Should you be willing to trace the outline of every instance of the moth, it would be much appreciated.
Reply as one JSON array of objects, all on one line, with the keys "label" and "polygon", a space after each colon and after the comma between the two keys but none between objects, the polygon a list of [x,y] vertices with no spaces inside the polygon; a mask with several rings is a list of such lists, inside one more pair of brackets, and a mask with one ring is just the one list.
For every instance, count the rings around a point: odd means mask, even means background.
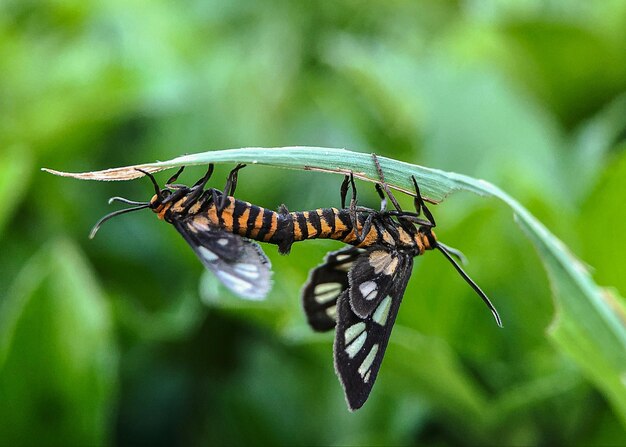
[{"label": "moth", "polygon": [[[352,188],[352,200],[348,208],[356,237],[351,246],[329,253],[322,264],[312,270],[302,292],[302,302],[310,327],[319,332],[335,329],[334,352],[334,361],[336,372],[343,386],[348,407],[353,411],[362,407],[368,398],[377,377],[399,308],[412,271],[414,257],[421,255],[427,250],[438,250],[448,259],[463,278],[483,300],[491,311],[498,325],[503,326],[497,311],[486,295],[453,258],[465,259],[460,252],[438,241],[433,231],[436,223],[421,194],[416,179],[411,177],[415,189],[414,212],[404,212],[384,179],[384,175],[377,158],[373,156],[380,180],[375,187],[381,199],[380,211],[357,206],[356,191],[352,175],[345,177],[341,190],[342,205],[344,209],[348,183]],[[385,193],[393,205],[395,210],[387,210]]]},{"label": "moth", "polygon": [[119,197],[110,198],[109,203],[116,201],[137,206],[110,213],[99,220],[89,234],[92,239],[103,223],[115,216],[142,209],[149,208],[156,213],[159,218],[173,225],[191,247],[204,266],[215,274],[220,281],[234,293],[246,299],[257,300],[264,299],[271,288],[271,263],[259,245],[248,237],[241,237],[235,230],[241,226],[246,228],[255,224],[257,216],[263,215],[263,209],[252,205],[246,202],[246,220],[234,220],[232,214],[222,212],[227,194],[233,195],[237,185],[238,171],[246,165],[240,164],[230,172],[223,192],[214,188],[204,189],[214,170],[214,166],[210,165],[207,174],[190,187],[174,183],[185,168],[183,167],[166,182],[165,188],[161,189],[153,176],[147,172],[137,169],[146,175],[152,182],[156,194],[147,202],[138,202]]},{"label": "moth", "polygon": [[[159,218],[173,225],[192,248],[201,261],[231,291],[247,299],[264,299],[271,287],[271,264],[256,241],[276,244],[281,254],[288,254],[294,242],[319,238],[335,239],[349,246],[328,254],[323,264],[312,270],[302,292],[303,307],[309,324],[316,331],[335,330],[334,352],[335,368],[344,389],[348,406],[352,411],[360,408],[366,401],[376,380],[399,308],[412,271],[413,259],[429,250],[439,250],[489,307],[499,326],[501,321],[497,311],[483,291],[470,279],[454,258],[463,259],[460,252],[438,241],[433,231],[435,220],[420,193],[416,178],[411,177],[415,188],[414,212],[403,211],[386,182],[377,157],[372,155],[380,180],[375,186],[382,202],[379,210],[359,206],[353,174],[345,177],[340,189],[341,208],[319,208],[311,211],[291,212],[282,204],[277,212],[234,198],[239,172],[245,165],[239,164],[230,172],[223,190],[205,187],[215,168],[211,163],[206,174],[190,187],[176,183],[183,167],[160,188],[151,173],[140,171],[152,181],[155,193],[148,202],[139,202],[117,197],[109,199],[135,206],[108,214],[97,222],[89,237],[94,236],[103,223],[114,216],[147,208],[151,209]],[[350,204],[345,206],[349,188],[352,192]],[[395,208],[387,211],[387,197]]]}]

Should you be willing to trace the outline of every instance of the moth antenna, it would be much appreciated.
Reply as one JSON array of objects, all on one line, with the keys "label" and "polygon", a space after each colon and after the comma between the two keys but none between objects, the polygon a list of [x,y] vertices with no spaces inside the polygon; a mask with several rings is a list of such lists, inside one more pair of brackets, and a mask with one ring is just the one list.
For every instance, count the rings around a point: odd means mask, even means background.
[{"label": "moth antenna", "polygon": [[469,261],[468,260],[466,256],[459,250],[437,241],[437,244],[441,246],[451,255],[455,257],[462,265],[467,265]]},{"label": "moth antenna", "polygon": [[142,205],[130,208],[119,210],[106,215],[99,220],[94,226],[89,234],[89,238],[92,240],[99,229],[102,224],[111,218],[119,215],[135,211],[149,207],[149,204],[142,204]]},{"label": "moth antenna", "polygon": [[150,203],[148,202],[142,202],[130,200],[122,197],[119,197],[115,196],[117,197],[112,197],[108,200],[108,204],[112,204],[114,202],[120,202],[133,205],[147,205]]},{"label": "moth antenna", "polygon": [[486,295],[480,288],[466,273],[447,251],[442,244],[437,244],[436,248],[441,251],[448,260],[454,266],[457,271],[463,278],[481,298],[490,310],[494,317],[498,326],[502,328],[502,322],[500,317],[495,307]]}]

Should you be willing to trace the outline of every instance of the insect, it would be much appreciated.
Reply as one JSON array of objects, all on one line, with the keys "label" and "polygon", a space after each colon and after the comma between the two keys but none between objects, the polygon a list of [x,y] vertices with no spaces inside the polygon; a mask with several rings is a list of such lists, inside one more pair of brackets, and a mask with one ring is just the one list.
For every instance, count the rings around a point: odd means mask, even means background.
[{"label": "insect", "polygon": [[[483,291],[467,275],[453,257],[463,260],[463,255],[457,250],[447,246],[437,240],[432,229],[436,226],[435,220],[421,195],[416,179],[412,175],[412,181],[415,188],[414,212],[403,211],[384,179],[384,175],[377,159],[373,154],[373,159],[381,181],[375,187],[381,199],[380,211],[357,206],[357,196],[353,176],[346,176],[341,189],[341,199],[344,210],[348,184],[352,190],[352,198],[348,210],[354,238],[347,242],[353,245],[328,254],[322,264],[312,270],[302,292],[303,306],[310,325],[315,331],[326,331],[335,328],[334,355],[335,368],[343,387],[350,411],[359,409],[366,401],[376,380],[403,295],[412,271],[414,257],[422,254],[427,250],[439,250],[480,297],[491,311],[498,325],[502,326],[501,320],[495,308]],[[396,210],[387,210],[386,194]]]},{"label": "insect", "polygon": [[[151,173],[142,171],[152,182],[156,194],[147,202],[138,202],[118,197],[110,199],[136,206],[108,214],[97,222],[89,237],[93,237],[103,223],[114,216],[150,207],[161,219],[172,224],[190,245],[205,266],[236,294],[249,299],[263,299],[271,287],[271,268],[269,260],[255,241],[276,244],[281,254],[288,254],[294,242],[317,238],[326,238],[342,241],[350,246],[328,254],[323,264],[312,270],[302,292],[303,307],[310,326],[317,331],[327,331],[336,328],[334,347],[335,366],[350,409],[355,411],[365,403],[376,380],[403,295],[412,271],[413,259],[428,250],[439,250],[488,306],[500,327],[502,322],[495,308],[485,294],[469,277],[455,260],[464,258],[460,252],[437,241],[434,233],[435,221],[420,193],[416,178],[411,177],[415,188],[414,212],[403,211],[386,182],[377,157],[372,155],[380,180],[375,186],[381,201],[380,211],[358,206],[356,187],[352,173],[345,177],[340,190],[342,208],[322,208],[310,211],[291,212],[282,204],[277,212],[234,198],[239,172],[245,165],[239,164],[229,173],[224,190],[205,187],[213,172],[213,164],[209,165],[207,173],[191,187],[175,184],[183,168],[171,177],[161,190]],[[349,188],[353,193],[348,207],[346,203]],[[387,196],[395,209],[387,210]]]},{"label": "insect", "polygon": [[152,181],[155,193],[149,202],[138,202],[119,197],[110,198],[109,203],[116,201],[137,206],[110,213],[99,220],[90,232],[90,239],[94,236],[104,222],[115,216],[142,209],[150,208],[162,219],[174,226],[192,248],[204,266],[215,274],[221,282],[238,295],[244,298],[255,300],[264,299],[271,287],[271,264],[259,245],[250,239],[263,240],[263,231],[259,226],[270,212],[247,202],[237,201],[237,219],[233,215],[235,201],[232,197],[237,185],[238,171],[246,165],[240,164],[230,172],[223,192],[213,188],[203,190],[213,172],[215,166],[211,164],[206,174],[191,187],[174,183],[185,168],[181,168],[165,183],[165,188],[161,189],[152,174],[138,169]]}]

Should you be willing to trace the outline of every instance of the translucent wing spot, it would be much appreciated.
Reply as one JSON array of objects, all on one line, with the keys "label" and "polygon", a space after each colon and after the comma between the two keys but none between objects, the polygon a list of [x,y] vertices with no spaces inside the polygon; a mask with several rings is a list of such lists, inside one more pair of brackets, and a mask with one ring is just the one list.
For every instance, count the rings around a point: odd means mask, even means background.
[{"label": "translucent wing spot", "polygon": [[350,270],[354,263],[355,262],[352,262],[348,263],[340,264],[336,266],[335,265],[335,270],[344,271],[346,272]]},{"label": "translucent wing spot", "polygon": [[354,358],[359,351],[361,350],[365,343],[367,336],[367,332],[362,332],[353,342],[346,347],[345,351],[350,359]]},{"label": "translucent wing spot", "polygon": [[391,298],[392,297],[388,296],[382,300],[374,312],[372,317],[373,321],[382,326],[386,324],[388,317],[391,305]]},{"label": "translucent wing spot", "polygon": [[353,256],[350,254],[340,254],[335,257],[335,258],[337,262],[341,262],[347,259],[349,259]]},{"label": "translucent wing spot", "polygon": [[369,380],[369,372],[373,363],[378,350],[379,346],[378,344],[374,344],[366,357],[358,368],[358,372],[364,380],[367,374],[367,378],[365,381]]},{"label": "translucent wing spot", "polygon": [[199,246],[198,245],[197,250],[204,259],[208,261],[214,261],[218,259],[218,257],[215,253],[203,246]]},{"label": "translucent wing spot", "polygon": [[393,274],[396,270],[398,265],[399,259],[394,257],[388,265],[383,271],[384,274],[389,276]]},{"label": "translucent wing spot", "polygon": [[253,288],[252,284],[238,277],[224,271],[217,271],[216,273],[218,277],[236,293],[246,294],[249,290]]},{"label": "translucent wing spot", "polygon": [[373,300],[377,295],[378,288],[376,282],[372,281],[367,281],[359,284],[359,290],[364,298],[367,300]]},{"label": "translucent wing spot", "polygon": [[350,343],[360,334],[365,331],[366,326],[364,322],[359,322],[347,328],[344,335],[345,339],[345,343],[346,345]]},{"label": "translucent wing spot", "polygon": [[239,263],[234,266],[234,270],[241,275],[251,279],[255,279],[259,277],[259,271],[257,266],[253,264]]},{"label": "translucent wing spot", "polygon": [[314,289],[315,298],[316,302],[322,304],[326,302],[330,301],[337,297],[343,288],[342,284],[334,282],[335,283],[330,283],[318,284]]},{"label": "translucent wing spot", "polygon": [[337,309],[336,305],[334,305],[329,307],[325,310],[325,311],[328,317],[334,320],[338,319],[337,318]]},{"label": "translucent wing spot", "polygon": [[229,240],[225,238],[221,238],[217,240],[217,243],[222,246],[224,246],[228,245],[229,241]]},{"label": "translucent wing spot", "polygon": [[389,252],[382,250],[374,250],[369,255],[369,264],[374,270],[376,274],[384,273],[386,275],[392,275],[395,271],[397,267],[398,263],[398,258],[392,256]]},{"label": "translucent wing spot", "polygon": [[207,219],[203,217],[197,216],[193,219],[193,224],[189,225],[189,229],[191,229],[194,233],[198,233],[200,231],[210,231],[209,223]]}]

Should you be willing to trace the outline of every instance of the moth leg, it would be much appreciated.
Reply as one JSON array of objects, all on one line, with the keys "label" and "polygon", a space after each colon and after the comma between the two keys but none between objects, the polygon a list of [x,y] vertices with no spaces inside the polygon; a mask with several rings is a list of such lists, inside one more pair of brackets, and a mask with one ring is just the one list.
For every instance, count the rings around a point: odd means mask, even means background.
[{"label": "moth leg", "polygon": [[349,212],[350,218],[354,233],[357,239],[361,242],[362,232],[360,236],[358,229],[358,222],[357,209],[358,211],[357,202],[357,192],[352,171],[348,177],[352,190],[352,196],[350,201]]},{"label": "moth leg", "polygon": [[379,211],[376,210],[371,208],[359,206],[355,206],[357,212],[379,214]]},{"label": "moth leg", "polygon": [[388,213],[392,216],[396,216],[399,222],[401,223],[405,222],[409,222],[421,226],[425,226],[430,228],[434,227],[433,223],[430,221],[416,216],[412,214],[396,214]]},{"label": "moth leg", "polygon": [[375,214],[374,215],[373,213],[368,215],[364,223],[360,234],[358,233],[356,223],[354,226],[354,230],[357,237],[357,241],[360,243],[362,242],[370,231],[371,229],[373,218]]},{"label": "moth leg", "polygon": [[373,160],[379,176],[380,180],[380,185],[387,195],[398,212],[402,213],[402,210],[398,202],[385,181],[383,172],[377,157],[375,154],[372,154]]},{"label": "moth leg", "polygon": [[166,188],[175,189],[179,189],[185,185],[178,185],[173,183],[176,182],[178,178],[185,168],[185,166],[181,166],[177,172],[173,175],[166,181],[165,186]]},{"label": "moth leg", "polygon": [[387,205],[387,201],[382,189],[382,187],[377,183],[376,182],[375,187],[376,191],[378,194],[381,200],[380,211],[381,213],[386,211]]},{"label": "moth leg", "polygon": [[[233,196],[236,189],[238,178],[238,171],[247,165],[239,163],[233,170],[231,170],[227,178],[226,184],[223,193],[218,201],[215,202],[218,214],[225,208],[226,204],[226,200],[228,196]],[[215,201],[215,195],[214,198]]]},{"label": "moth leg", "polygon": [[156,180],[153,175],[149,172],[141,169],[139,168],[135,168],[136,171],[140,172],[148,177],[152,183],[154,187],[155,193],[160,196],[161,191]]},{"label": "moth leg", "polygon": [[218,217],[222,216],[221,215],[221,212],[220,205],[222,202],[222,192],[214,188],[210,188],[211,201],[215,204]]},{"label": "moth leg", "polygon": [[210,163],[206,174],[193,185],[192,188],[201,187],[198,189],[203,189],[206,184],[212,175],[212,174],[214,170],[214,163]]},{"label": "moth leg", "polygon": [[[357,206],[357,193],[352,172],[349,177],[349,178],[353,193],[351,200],[349,209],[350,219],[357,242],[361,243],[369,232],[371,228],[373,219],[378,212],[372,209]],[[365,212],[369,214],[364,222],[360,233],[358,229],[358,212]]]},{"label": "moth leg", "polygon": [[411,176],[415,189],[416,195],[414,199],[414,203],[417,214],[419,216],[422,210],[431,227],[435,227],[436,223],[434,218],[432,214],[428,208],[420,192],[419,187],[416,180],[414,175]]},{"label": "moth leg", "polygon": [[229,174],[224,194],[228,190],[230,196],[234,195],[236,189],[238,178],[238,173],[240,169],[246,167],[246,164],[239,163]]},{"label": "moth leg", "polygon": [[186,213],[201,197],[204,192],[204,187],[211,176],[213,172],[214,168],[214,164],[210,164],[206,174],[195,183],[190,189],[186,189],[188,195],[185,202],[185,206],[182,212]]},{"label": "moth leg", "polygon": [[340,189],[341,204],[341,208],[344,209],[346,208],[346,200],[348,188],[350,180],[350,175],[345,175],[342,183]]}]

